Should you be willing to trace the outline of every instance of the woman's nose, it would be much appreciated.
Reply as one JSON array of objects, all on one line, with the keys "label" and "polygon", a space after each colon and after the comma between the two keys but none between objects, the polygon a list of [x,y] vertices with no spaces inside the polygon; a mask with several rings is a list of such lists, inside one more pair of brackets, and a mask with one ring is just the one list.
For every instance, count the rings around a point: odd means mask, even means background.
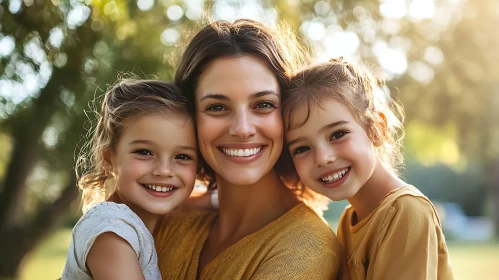
[{"label": "woman's nose", "polygon": [[229,135],[238,137],[242,139],[247,139],[255,135],[256,133],[256,129],[251,117],[250,113],[244,111],[236,114],[232,121],[231,127],[230,127],[229,131]]}]

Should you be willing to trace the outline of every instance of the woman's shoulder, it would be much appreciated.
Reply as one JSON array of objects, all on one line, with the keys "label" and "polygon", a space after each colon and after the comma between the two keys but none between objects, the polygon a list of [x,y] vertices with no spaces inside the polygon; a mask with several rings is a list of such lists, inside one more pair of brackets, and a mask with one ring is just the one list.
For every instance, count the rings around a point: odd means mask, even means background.
[{"label": "woman's shoulder", "polygon": [[282,240],[286,241],[290,239],[295,240],[300,240],[304,241],[304,244],[309,244],[313,246],[326,246],[330,248],[335,248],[340,246],[339,242],[335,234],[325,220],[305,203],[300,203],[283,216],[281,223],[276,224],[276,230],[278,235],[281,236]]},{"label": "woman's shoulder", "polygon": [[274,248],[278,251],[290,251],[295,252],[299,251],[299,256],[307,258],[308,265],[314,265],[325,262],[329,264],[327,269],[337,273],[343,258],[343,249],[336,235],[331,228],[323,218],[305,203],[300,203],[287,213],[285,220],[275,229],[275,241]]},{"label": "woman's shoulder", "polygon": [[182,234],[188,232],[200,232],[207,228],[209,228],[215,219],[218,215],[217,211],[202,210],[196,209],[179,209],[162,216],[159,220],[155,230],[154,235],[155,239],[159,238],[163,238],[174,233],[177,234]]},{"label": "woman's shoulder", "polygon": [[329,228],[324,218],[320,215],[306,203],[302,202],[297,205],[286,213],[288,222],[292,223],[296,225],[305,226],[309,226],[323,228]]},{"label": "woman's shoulder", "polygon": [[200,239],[205,239],[212,225],[218,214],[217,212],[205,210],[180,209],[170,212],[169,214],[165,215],[159,220],[153,235],[158,256],[159,259],[167,259],[181,254],[188,255],[193,253]]},{"label": "woman's shoulder", "polygon": [[168,226],[181,225],[183,224],[191,226],[197,224],[204,224],[208,222],[218,216],[218,211],[213,210],[195,209],[178,209],[164,215],[160,219],[160,223]]}]

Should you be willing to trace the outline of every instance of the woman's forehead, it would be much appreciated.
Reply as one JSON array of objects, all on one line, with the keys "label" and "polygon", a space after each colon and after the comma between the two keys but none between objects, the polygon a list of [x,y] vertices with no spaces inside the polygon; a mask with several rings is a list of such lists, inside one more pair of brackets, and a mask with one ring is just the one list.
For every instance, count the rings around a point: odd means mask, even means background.
[{"label": "woman's forehead", "polygon": [[196,95],[199,99],[208,94],[221,94],[226,95],[235,92],[245,92],[249,94],[264,91],[272,91],[279,94],[279,84],[274,74],[263,60],[250,56],[236,56],[238,57],[219,58],[209,64],[201,74],[197,85]]}]

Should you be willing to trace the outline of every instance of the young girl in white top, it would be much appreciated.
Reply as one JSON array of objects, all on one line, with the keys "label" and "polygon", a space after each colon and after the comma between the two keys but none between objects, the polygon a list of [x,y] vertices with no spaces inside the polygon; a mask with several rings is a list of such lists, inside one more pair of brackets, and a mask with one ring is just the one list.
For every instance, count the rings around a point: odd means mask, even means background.
[{"label": "young girl in white top", "polygon": [[[161,279],[152,234],[159,216],[169,212],[187,199],[193,190],[197,168],[197,145],[190,105],[178,88],[169,83],[158,81],[123,81],[114,86],[105,95],[92,140],[88,143],[89,155],[80,156],[77,166],[85,169],[77,184],[81,189],[84,214],[72,230],[72,239],[62,279]],[[105,194],[112,194],[103,202]]]},{"label": "young girl in white top", "polygon": [[352,204],[346,208],[339,222],[338,237],[345,250],[346,262],[342,270],[342,279],[384,279],[454,279],[439,218],[432,204],[421,192],[398,177],[397,168],[402,162],[401,148],[403,132],[402,119],[403,115],[402,108],[395,103],[383,88],[383,83],[361,67],[338,59],[310,67],[295,75],[291,80],[291,88],[283,94],[283,112],[287,130],[286,139],[295,166],[302,181],[313,190],[335,201],[346,199]]}]

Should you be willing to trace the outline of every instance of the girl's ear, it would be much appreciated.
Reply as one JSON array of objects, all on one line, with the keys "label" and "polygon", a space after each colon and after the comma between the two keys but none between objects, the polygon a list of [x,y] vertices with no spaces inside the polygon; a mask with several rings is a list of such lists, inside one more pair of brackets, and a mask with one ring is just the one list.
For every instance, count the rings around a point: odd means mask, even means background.
[{"label": "girl's ear", "polygon": [[379,146],[383,145],[384,140],[386,137],[388,133],[387,120],[385,114],[381,112],[378,112],[378,117],[376,121],[375,119],[375,122],[372,133],[373,133],[373,143],[375,147],[379,147]]},{"label": "girl's ear", "polygon": [[114,161],[112,149],[110,148],[104,148],[101,155],[103,160],[103,166],[106,171],[107,174],[111,174],[112,172],[112,167],[114,166],[113,161]]}]

